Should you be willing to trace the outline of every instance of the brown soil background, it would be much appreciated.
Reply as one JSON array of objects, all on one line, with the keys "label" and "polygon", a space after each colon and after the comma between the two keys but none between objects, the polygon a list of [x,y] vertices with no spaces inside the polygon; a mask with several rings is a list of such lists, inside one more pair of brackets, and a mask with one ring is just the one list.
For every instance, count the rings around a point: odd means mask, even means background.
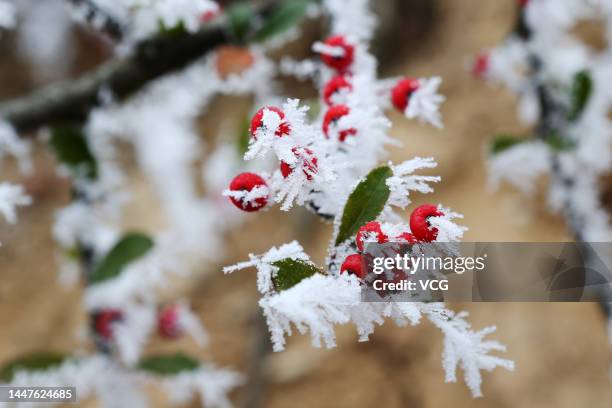
[{"label": "brown soil background", "polygon": [[[261,406],[268,407],[479,407],[609,407],[612,403],[612,388],[608,379],[609,351],[603,318],[596,304],[456,304],[453,308],[469,310],[474,328],[496,324],[498,331],[493,337],[508,345],[507,357],[516,361],[515,372],[497,371],[484,375],[484,398],[473,399],[464,384],[445,384],[441,364],[442,338],[438,330],[428,324],[403,329],[388,323],[377,330],[368,343],[358,343],[352,327],[338,327],[338,347],[332,350],[312,349],[308,337],[293,336],[285,353],[267,354],[260,370],[252,367],[253,349],[257,349],[260,320],[253,271],[225,277],[217,264],[202,269],[203,278],[189,284],[188,295],[212,336],[212,344],[205,350],[197,349],[187,339],[168,344],[155,341],[150,350],[183,349],[243,372],[252,371],[251,384],[236,391],[233,398],[238,405],[254,406],[255,399],[246,390],[257,388],[257,381],[262,381]],[[393,153],[394,160],[416,156],[434,156],[440,165],[435,172],[444,178],[433,195],[417,198],[417,202],[439,202],[465,214],[468,241],[562,241],[569,238],[561,220],[547,213],[542,196],[526,198],[508,188],[494,193],[487,190],[483,148],[486,140],[499,131],[520,133],[526,131],[517,123],[515,101],[508,92],[474,81],[465,69],[469,56],[502,40],[514,22],[514,1],[438,0],[432,10],[433,25],[426,27],[427,34],[415,41],[409,37],[410,29],[401,25],[390,52],[394,61],[385,66],[385,74],[440,75],[444,78],[443,92],[448,98],[443,110],[446,130],[440,131],[406,121],[394,114],[394,133],[406,146]],[[8,165],[2,176],[24,181],[36,204],[20,212],[17,228],[0,224],[0,364],[20,354],[39,349],[70,351],[77,347],[76,333],[86,320],[79,307],[80,290],[67,291],[58,285],[50,228],[54,211],[69,202],[68,184],[55,175],[52,161],[46,153],[38,152],[36,173],[23,180]],[[322,260],[331,229],[302,213],[287,215],[274,211],[253,218],[227,238],[228,254],[222,265],[245,259],[248,252],[259,252],[297,237],[316,260]],[[156,208],[143,179],[136,173],[132,179],[138,193],[126,218],[133,225],[145,227],[157,224]],[[6,45],[0,52],[9,57],[0,64],[0,88],[5,96],[18,94],[31,85]],[[235,100],[219,100],[205,123],[216,121],[214,112],[233,106]],[[74,71],[80,72],[96,62],[82,57]],[[80,47],[87,50],[90,39],[82,37]],[[163,397],[156,398],[157,406],[166,406]]]}]

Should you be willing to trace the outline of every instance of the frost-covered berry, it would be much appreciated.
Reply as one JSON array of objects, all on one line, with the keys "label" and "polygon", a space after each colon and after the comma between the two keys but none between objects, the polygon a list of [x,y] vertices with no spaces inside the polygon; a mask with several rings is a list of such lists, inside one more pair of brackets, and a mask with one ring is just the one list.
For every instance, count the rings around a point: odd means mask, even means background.
[{"label": "frost-covered berry", "polygon": [[113,324],[122,320],[123,320],[123,315],[121,311],[116,309],[106,309],[98,312],[94,313],[93,320],[94,330],[96,334],[100,336],[106,340],[111,340],[113,336]]},{"label": "frost-covered berry", "polygon": [[321,57],[322,61],[328,66],[342,72],[346,71],[352,64],[354,60],[355,47],[347,42],[344,36],[336,35],[328,38],[324,43],[325,47],[330,47],[342,49],[342,55],[337,55],[332,53],[322,52]]},{"label": "frost-covered berry", "polygon": [[482,53],[478,54],[475,60],[472,67],[472,73],[475,78],[480,79],[484,78],[488,72],[489,68],[490,61],[488,53]]},{"label": "frost-covered berry", "polygon": [[392,91],[392,103],[400,112],[404,112],[408,106],[409,100],[411,96],[419,87],[419,80],[412,78],[406,78],[399,81],[395,86]]},{"label": "frost-covered berry", "polygon": [[[267,187],[266,181],[259,175],[252,173],[245,172],[238,175],[232,180],[229,187],[230,191],[238,191],[249,192],[258,187]],[[265,207],[268,201],[267,196],[263,197],[259,197],[248,201],[243,198],[230,197],[230,199],[235,206],[244,211],[251,212],[257,211]]]},{"label": "frost-covered berry", "polygon": [[[298,159],[297,165],[303,167],[303,172],[309,181],[313,178],[313,174],[317,173],[318,169],[318,159],[314,155],[313,151],[307,148],[293,148],[292,151]],[[293,172],[294,168],[286,162],[281,161],[280,168],[281,173],[285,179]]]},{"label": "frost-covered berry", "polygon": [[435,228],[431,228],[428,219],[429,217],[443,216],[444,214],[438,210],[436,206],[428,204],[415,208],[410,217],[410,226],[413,236],[419,241],[429,242],[433,241],[437,238],[438,230]]},{"label": "frost-covered berry", "polygon": [[[326,137],[329,138],[330,128],[331,125],[350,113],[350,109],[345,105],[336,105],[330,107],[326,113],[323,120],[323,131]],[[350,135],[354,135],[358,132],[353,128],[338,130],[338,137],[341,142],[345,141],[346,137]]]},{"label": "frost-covered berry", "polygon": [[380,244],[388,242],[388,238],[382,231],[380,223],[373,221],[367,223],[361,227],[359,229],[356,236],[356,244],[360,252],[363,252],[364,248],[364,241],[367,241],[367,238],[375,237],[376,241]]},{"label": "frost-covered berry", "polygon": [[161,310],[158,316],[158,331],[162,337],[169,338],[177,338],[182,334],[182,330],[179,323],[179,309],[178,305],[173,304],[168,306],[167,306]]},{"label": "frost-covered berry", "polygon": [[362,255],[358,254],[354,254],[346,257],[342,265],[341,264],[341,269],[340,273],[347,273],[356,276],[362,280],[366,278],[366,271],[363,265],[363,260]]},{"label": "frost-covered berry", "polygon": [[417,240],[413,234],[411,233],[406,232],[395,238],[400,241],[404,241],[410,244],[416,243],[418,241]]},{"label": "frost-covered berry", "polygon": [[280,108],[269,106],[260,109],[253,117],[251,121],[250,131],[251,136],[255,139],[257,138],[257,132],[259,128],[264,128],[264,111],[270,111],[276,113],[280,118],[280,124],[275,132],[276,136],[282,137],[288,135],[290,132],[290,128],[289,124],[285,120],[285,114]]},{"label": "frost-covered berry", "polygon": [[323,98],[326,104],[330,106],[334,105],[333,96],[343,91],[351,91],[353,87],[345,75],[338,75],[330,80],[325,86],[323,90]]}]

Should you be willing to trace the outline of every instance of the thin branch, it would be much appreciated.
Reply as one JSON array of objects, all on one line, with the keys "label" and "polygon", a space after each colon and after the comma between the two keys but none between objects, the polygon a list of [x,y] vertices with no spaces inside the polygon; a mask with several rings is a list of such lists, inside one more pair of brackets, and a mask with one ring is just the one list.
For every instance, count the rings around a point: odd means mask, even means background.
[{"label": "thin branch", "polygon": [[[11,123],[19,133],[35,130],[42,126],[69,121],[80,121],[85,120],[90,110],[99,104],[101,91],[109,91],[118,100],[124,99],[140,89],[149,82],[174,71],[182,68],[221,45],[229,43],[233,40],[228,20],[208,26],[193,34],[159,34],[138,44],[130,56],[111,60],[94,71],[79,78],[52,84],[30,94],[0,104],[0,118]],[[253,10],[253,20],[264,19],[276,6],[280,0],[268,0]]]}]

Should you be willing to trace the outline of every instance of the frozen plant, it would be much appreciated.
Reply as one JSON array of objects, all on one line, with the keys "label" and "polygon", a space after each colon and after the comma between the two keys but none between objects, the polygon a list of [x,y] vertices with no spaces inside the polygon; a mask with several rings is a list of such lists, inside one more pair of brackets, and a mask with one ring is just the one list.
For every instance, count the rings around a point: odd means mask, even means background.
[{"label": "frozen plant", "polygon": [[398,78],[380,81],[377,77],[377,62],[367,48],[376,22],[366,0],[323,0],[321,10],[331,18],[331,34],[325,41],[315,43],[312,49],[320,55],[320,61],[296,61],[285,59],[281,66],[284,72],[302,78],[312,78],[320,91],[321,105],[325,107],[313,122],[305,117],[309,107],[292,98],[281,105],[261,107],[251,119],[250,142],[244,158],[249,161],[274,156],[277,164],[258,173],[248,172],[237,175],[224,193],[237,208],[249,212],[263,211],[277,202],[284,211],[295,205],[303,206],[334,225],[325,267],[317,266],[296,241],[276,247],[261,255],[251,254],[249,260],[223,269],[227,273],[251,267],[258,269],[257,284],[262,297],[259,303],[267,322],[274,350],[282,351],[291,332],[309,333],[314,347],[336,347],[334,326],[351,323],[355,325],[360,341],[367,341],[370,334],[388,318],[400,326],[419,323],[424,316],[445,335],[443,362],[447,382],[457,381],[456,369],[462,367],[466,383],[474,396],[481,396],[481,370],[490,371],[497,367],[513,369],[513,362],[488,354],[493,351],[504,351],[504,345],[484,339],[494,328],[473,331],[465,319],[466,313],[454,313],[440,303],[396,302],[365,303],[361,297],[361,284],[366,275],[361,258],[365,242],[402,242],[411,244],[459,241],[466,229],[454,222],[460,215],[440,206],[424,205],[413,209],[408,223],[395,210],[410,207],[409,192],[428,193],[434,191],[430,184],[441,181],[438,177],[419,175],[417,171],[437,166],[432,158],[416,158],[397,165],[380,165],[388,146],[398,146],[388,135],[391,124],[383,112],[392,105],[407,116],[442,128],[439,106],[444,99],[438,92],[441,78]]},{"label": "frozen plant", "polygon": [[[610,172],[612,164],[612,123],[609,116],[612,93],[607,85],[612,77],[612,54],[609,47],[598,49],[588,42],[582,41],[576,28],[583,20],[593,25],[597,20],[603,23],[602,35],[610,43],[612,28],[612,2],[606,0],[588,1],[562,0],[530,0],[518,2],[518,20],[515,30],[499,45],[479,55],[474,65],[474,74],[480,78],[504,85],[517,94],[519,101],[519,116],[526,124],[534,126],[530,137],[500,135],[494,140],[489,150],[490,181],[494,188],[504,180],[530,195],[536,193],[536,182],[543,176],[549,176],[548,201],[551,209],[563,215],[571,232],[577,241],[590,242],[607,242],[612,240],[612,226],[608,212],[604,207],[602,198],[605,194],[605,176]],[[599,295],[606,301],[612,300],[611,294],[603,292]]]}]

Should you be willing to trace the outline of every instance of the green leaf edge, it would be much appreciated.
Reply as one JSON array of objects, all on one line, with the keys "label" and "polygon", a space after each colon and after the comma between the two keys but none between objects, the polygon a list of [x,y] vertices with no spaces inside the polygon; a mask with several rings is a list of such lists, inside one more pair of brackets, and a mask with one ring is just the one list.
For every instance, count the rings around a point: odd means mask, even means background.
[{"label": "green leaf edge", "polygon": [[[349,197],[345,206],[341,223],[335,245],[339,245],[355,235],[360,227],[366,223],[375,220],[382,211],[390,195],[390,190],[386,183],[387,179],[392,176],[392,170],[387,166],[381,166],[371,171],[356,187]],[[349,219],[351,215],[347,210],[355,205],[361,205],[358,217],[352,217],[360,222],[354,222]],[[362,195],[367,193],[371,183],[375,183],[374,190],[367,201],[363,203]],[[377,191],[380,191],[384,199],[376,203],[369,203]]]},{"label": "green leaf edge", "polygon": [[[98,265],[90,277],[90,283],[99,283],[114,278],[119,275],[126,265],[145,255],[154,245],[154,241],[147,235],[140,233],[130,233],[123,236],[112,248]],[[127,245],[128,241],[139,240],[139,246],[136,250],[130,249],[131,252],[127,254],[121,254],[120,251],[124,251],[123,247]],[[115,260],[119,257],[119,261]]]},{"label": "green leaf edge", "polygon": [[44,371],[62,364],[69,356],[60,353],[48,351],[39,351],[28,355],[19,357],[12,360],[5,364],[0,371],[0,381],[9,382],[13,379],[16,373],[20,371]]},{"label": "green leaf edge", "polygon": [[290,258],[286,258],[272,263],[272,265],[278,268],[278,272],[272,279],[275,289],[280,292],[291,288],[301,282],[301,281],[318,273],[322,274],[321,270],[311,263],[302,260],[298,260]]},{"label": "green leaf edge", "polygon": [[196,369],[200,366],[200,362],[196,359],[183,353],[179,352],[174,354],[154,355],[142,358],[137,365],[138,369],[154,373],[158,375],[174,375],[184,371],[192,371]]}]

